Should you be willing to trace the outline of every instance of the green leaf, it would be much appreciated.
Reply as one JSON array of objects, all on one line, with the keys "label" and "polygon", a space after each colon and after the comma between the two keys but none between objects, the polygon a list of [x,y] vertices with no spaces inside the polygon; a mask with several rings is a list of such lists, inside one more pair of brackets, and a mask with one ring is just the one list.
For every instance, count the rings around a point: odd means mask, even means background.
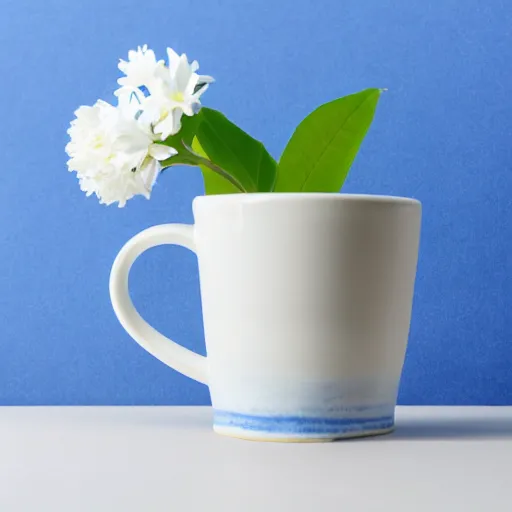
[{"label": "green leaf", "polygon": [[278,164],[275,192],[339,192],[362,142],[372,122],[381,89],[365,89],[358,93],[337,99],[321,106],[311,113],[299,124],[287,145]]},{"label": "green leaf", "polygon": [[[241,192],[237,188],[224,178],[204,165],[199,165],[203,175],[206,195],[226,194],[237,193]],[[192,143],[192,147],[193,151],[204,158],[208,158],[196,136]]]},{"label": "green leaf", "polygon": [[201,112],[193,116],[182,116],[181,129],[177,134],[169,136],[162,144],[173,147],[179,153],[162,162],[161,163],[163,168],[172,166],[173,165],[197,165],[190,154],[186,149],[183,143],[190,147],[195,136],[198,128],[202,120]]},{"label": "green leaf", "polygon": [[196,136],[204,152],[212,162],[223,169],[241,183],[247,192],[267,192],[273,190],[276,174],[276,162],[267,151],[262,143],[253,138],[238,127],[219,112],[209,108],[203,107],[201,111],[202,117]]}]

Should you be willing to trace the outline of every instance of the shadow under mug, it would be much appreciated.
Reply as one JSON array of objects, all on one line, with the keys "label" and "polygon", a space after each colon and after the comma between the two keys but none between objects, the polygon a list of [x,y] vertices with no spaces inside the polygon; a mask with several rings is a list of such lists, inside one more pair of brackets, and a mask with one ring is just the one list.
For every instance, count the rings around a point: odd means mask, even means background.
[{"label": "shadow under mug", "polygon": [[[244,194],[198,197],[193,202],[195,225],[168,224],[151,227],[132,238],[118,254],[111,272],[110,291],[113,308],[123,327],[142,347],[170,367],[209,386],[214,410],[214,430],[218,433],[255,440],[300,441],[319,441],[389,432],[393,427],[397,393],[408,338],[420,232],[421,204],[412,199],[378,195],[299,194]],[[198,260],[207,357],[200,356],[165,337],[143,320],[130,299],[128,288],[129,270],[136,258],[147,249],[161,244],[177,244],[196,252]]]}]

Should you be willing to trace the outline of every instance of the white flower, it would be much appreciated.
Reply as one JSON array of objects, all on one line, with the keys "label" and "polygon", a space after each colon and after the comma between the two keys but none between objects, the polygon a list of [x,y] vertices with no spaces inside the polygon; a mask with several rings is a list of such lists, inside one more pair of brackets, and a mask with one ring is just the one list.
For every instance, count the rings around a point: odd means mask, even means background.
[{"label": "white flower", "polygon": [[211,77],[196,74],[199,67],[197,61],[189,62],[185,54],[179,56],[169,47],[167,50],[169,63],[169,68],[158,68],[157,73],[161,80],[156,83],[150,96],[145,100],[144,109],[144,115],[148,117],[154,125],[154,132],[161,135],[162,140],[178,132],[181,127],[181,118],[183,114],[191,116],[198,112],[201,106],[200,98],[213,80]]},{"label": "white flower", "polygon": [[117,108],[101,100],[91,107],[84,106],[79,108],[68,132],[71,140],[65,148],[69,156],[68,169],[76,172],[82,189],[87,195],[96,194],[101,203],[110,204],[118,201],[120,207],[124,206],[127,200],[136,195],[149,197],[156,178],[162,167],[161,162],[177,154],[177,150],[161,142],[180,131],[182,115],[192,116],[200,110],[200,98],[213,78],[197,74],[199,66],[197,61],[189,62],[185,54],[180,56],[168,47],[168,68],[162,60],[157,61],[154,52],[145,45],[129,52],[128,61],[120,60],[119,69],[126,75],[118,80],[121,87],[115,92],[119,102]]},{"label": "white flower", "polygon": [[126,75],[117,81],[123,87],[137,87],[145,86],[150,92],[156,80],[158,82],[157,71],[160,68],[164,68],[164,60],[157,61],[153,50],[148,50],[147,45],[139,46],[137,50],[130,50],[128,54],[128,61],[120,60],[118,68]]},{"label": "white flower", "polygon": [[[199,67],[197,61],[189,62],[185,54],[179,55],[170,48],[167,49],[169,64],[167,68],[161,61],[157,62],[153,53],[144,46],[136,52],[130,52],[130,61],[134,60],[132,67],[125,63],[119,68],[128,75],[118,81],[123,87],[115,93],[119,95],[127,94],[125,89],[138,98],[140,103],[141,117],[146,123],[152,125],[154,133],[160,136],[161,140],[165,140],[168,136],[178,133],[181,128],[181,118],[183,114],[191,116],[198,112],[201,106],[200,98],[214,78],[195,73]],[[146,98],[141,89],[144,85],[150,94]]]},{"label": "white flower", "polygon": [[82,106],[76,112],[76,119],[72,121],[69,133],[71,140],[65,148],[70,158],[68,165],[69,170],[77,173],[81,188],[87,195],[96,194],[101,203],[108,204],[118,202],[120,207],[124,206],[127,200],[136,195],[143,195],[148,199],[156,177],[160,169],[159,161],[176,154],[176,149],[153,143],[154,134],[147,127],[137,121],[133,115],[134,107],[122,97],[118,108],[100,100],[93,106]]}]

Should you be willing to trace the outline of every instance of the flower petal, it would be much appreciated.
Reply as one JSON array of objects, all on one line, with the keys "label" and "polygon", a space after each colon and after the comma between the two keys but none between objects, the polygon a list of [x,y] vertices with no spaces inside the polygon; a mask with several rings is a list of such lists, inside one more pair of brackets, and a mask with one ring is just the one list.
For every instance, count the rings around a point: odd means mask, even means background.
[{"label": "flower petal", "polygon": [[[143,169],[141,169],[141,176],[144,183],[145,187],[148,192],[152,192],[151,191],[155,183],[159,173],[161,169],[161,166],[159,162],[153,159],[149,158],[147,163]],[[147,197],[149,200],[149,193]]]},{"label": "flower petal", "polygon": [[172,71],[174,71],[179,63],[180,57],[173,49],[168,47],[167,50],[168,59],[169,67]]},{"label": "flower petal", "polygon": [[162,144],[154,143],[149,146],[148,154],[156,160],[161,161],[159,160],[164,160],[173,156],[179,152],[175,148]]}]

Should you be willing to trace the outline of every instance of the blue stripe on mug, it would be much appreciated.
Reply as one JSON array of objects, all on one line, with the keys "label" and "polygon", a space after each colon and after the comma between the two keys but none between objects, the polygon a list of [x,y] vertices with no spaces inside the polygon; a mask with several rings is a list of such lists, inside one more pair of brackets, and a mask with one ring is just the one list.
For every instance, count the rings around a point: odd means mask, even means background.
[{"label": "blue stripe on mug", "polygon": [[278,434],[328,434],[339,435],[351,432],[390,429],[394,424],[394,416],[388,416],[365,418],[340,418],[318,417],[284,416],[257,416],[218,410],[214,410],[214,422],[215,426]]}]

